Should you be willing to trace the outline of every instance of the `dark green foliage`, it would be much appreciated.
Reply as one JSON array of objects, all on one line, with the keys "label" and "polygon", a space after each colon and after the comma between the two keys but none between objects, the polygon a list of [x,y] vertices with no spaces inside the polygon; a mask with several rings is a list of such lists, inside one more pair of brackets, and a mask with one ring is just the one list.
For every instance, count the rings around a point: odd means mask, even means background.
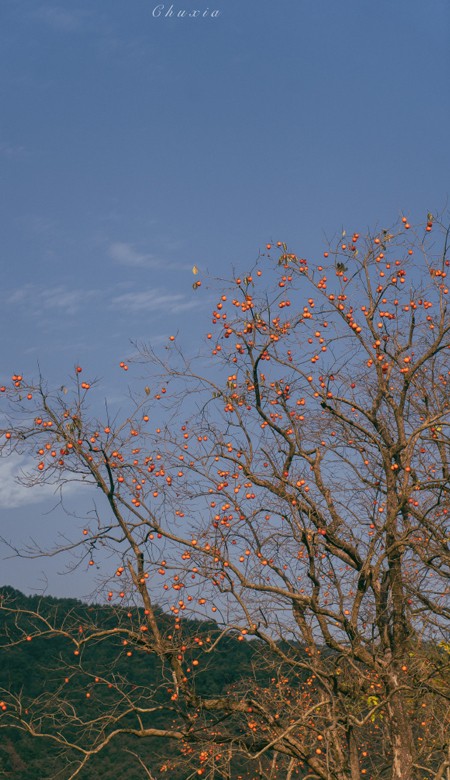
[{"label": "dark green foliage", "polygon": [[[23,708],[36,707],[35,700],[45,695],[47,700],[54,695],[55,705],[63,699],[74,709],[81,720],[94,719],[118,706],[118,693],[109,688],[105,681],[112,679],[121,680],[121,689],[133,695],[133,701],[145,702],[150,690],[152,703],[161,700],[161,709],[144,718],[145,725],[160,728],[169,728],[173,725],[167,703],[167,686],[160,685],[165,673],[156,654],[133,648],[132,658],[127,656],[120,636],[86,645],[79,656],[74,656],[74,644],[71,638],[76,630],[90,631],[94,628],[112,628],[129,619],[129,610],[95,605],[87,605],[75,600],[33,596],[27,597],[9,587],[2,587],[0,591],[1,602],[15,611],[0,613],[0,697],[8,701],[8,709],[14,710],[14,702],[7,694],[21,698]],[[140,739],[132,736],[121,735],[90,760],[79,776],[83,780],[107,778],[126,773],[127,780],[139,780],[145,775],[135,752],[155,776],[184,780],[187,771],[180,754],[181,746],[177,741],[153,738]],[[45,780],[49,778],[65,779],[76,766],[77,753],[66,749],[46,738],[36,738],[19,729],[7,726],[0,731],[0,777],[27,780]],[[199,695],[220,696],[232,688],[241,687],[245,690],[267,681],[267,673],[254,671],[262,666],[257,662],[261,649],[258,641],[238,641],[233,635],[221,639],[220,648],[206,656],[195,649],[187,653],[186,660],[202,657],[201,669],[196,676],[196,689]],[[182,626],[183,637],[210,637],[213,641],[220,631],[215,623],[184,620]],[[37,636],[37,620],[30,614],[36,612],[67,632],[68,636],[55,635]],[[173,631],[173,619],[157,610],[161,632]],[[76,742],[79,735],[73,719],[63,733],[67,740]],[[52,722],[44,716],[41,729],[51,733]],[[121,725],[136,725],[131,714],[122,718]],[[140,611],[133,609],[133,617],[139,621]],[[236,772],[243,768],[236,766]]]}]

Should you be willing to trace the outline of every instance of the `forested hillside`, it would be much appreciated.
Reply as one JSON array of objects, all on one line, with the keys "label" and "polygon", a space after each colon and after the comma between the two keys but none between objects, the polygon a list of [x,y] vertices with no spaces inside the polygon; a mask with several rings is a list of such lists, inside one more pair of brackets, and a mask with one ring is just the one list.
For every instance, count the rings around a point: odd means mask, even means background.
[{"label": "forested hillside", "polygon": [[[0,686],[5,716],[9,710],[17,714],[18,707],[15,697],[21,697],[21,707],[28,709],[27,705],[39,707],[40,696],[52,694],[55,707],[72,708],[83,727],[103,715],[110,703],[117,708],[122,694],[129,692],[144,706],[152,690],[152,698],[161,681],[161,669],[156,655],[145,652],[130,652],[119,636],[87,646],[85,651],[75,656],[69,628],[77,625],[80,635],[92,627],[110,629],[124,620],[139,620],[140,611],[85,604],[77,600],[35,596],[28,597],[7,586],[0,590],[2,603],[16,610],[8,615],[2,612],[0,664]],[[196,686],[198,693],[219,696],[232,688],[251,689],[255,684],[262,687],[269,682],[259,641],[238,641],[237,634],[221,640],[220,647],[206,656],[201,650],[204,644],[212,644],[220,632],[216,623],[187,620],[182,623],[182,633],[200,650],[191,652],[192,669],[196,668]],[[188,768],[183,746],[171,739],[126,737],[122,735],[89,761],[78,776],[83,780],[118,777],[124,772],[129,780],[139,780],[148,776],[143,765],[156,777],[168,777],[181,780],[194,775]],[[6,727],[0,733],[0,777],[27,780],[68,777],[75,767],[76,753],[46,738],[36,738],[16,728]],[[41,617],[67,627],[67,637],[53,635],[33,637],[35,621],[30,613],[39,613]],[[153,709],[148,721],[154,727],[171,727],[170,709],[167,705],[167,688],[160,686],[160,708]],[[168,634],[174,630],[174,619],[157,611],[161,630]],[[237,761],[234,766],[235,776],[254,777],[254,768],[247,770],[244,763]],[[74,719],[64,736],[67,741],[80,736]],[[43,730],[49,729],[50,719],[43,716]],[[128,718],[131,725],[134,717],[129,713]],[[218,771],[217,778],[226,777]]]}]

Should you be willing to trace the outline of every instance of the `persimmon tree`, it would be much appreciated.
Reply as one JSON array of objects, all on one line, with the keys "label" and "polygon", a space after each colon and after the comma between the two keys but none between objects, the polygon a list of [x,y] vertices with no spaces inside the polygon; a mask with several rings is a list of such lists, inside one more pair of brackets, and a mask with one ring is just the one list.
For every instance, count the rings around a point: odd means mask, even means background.
[{"label": "persimmon tree", "polygon": [[[79,554],[79,566],[93,564],[102,551],[102,573],[106,598],[117,607],[112,625],[76,627],[39,613],[18,614],[5,642],[12,643],[62,635],[73,645],[81,682],[87,646],[115,638],[121,653],[156,657],[159,683],[136,691],[114,669],[95,679],[94,689],[109,686],[115,695],[95,719],[81,720],[63,685],[33,702],[4,692],[3,723],[58,742],[74,755],[70,778],[80,774],[90,757],[123,734],[178,742],[190,776],[220,777],[313,778],[329,780],[448,778],[450,772],[448,619],[450,615],[449,445],[450,321],[448,309],[448,230],[430,214],[426,223],[413,229],[404,217],[395,227],[365,236],[345,233],[316,260],[306,260],[291,252],[284,243],[269,245],[250,269],[230,282],[221,282],[206,343],[195,358],[183,352],[173,335],[159,355],[144,344],[134,362],[143,379],[137,376],[125,413],[100,419],[90,411],[96,384],[77,366],[69,392],[52,391],[41,377],[36,383],[16,374],[2,390],[8,422],[3,433],[2,455],[16,453],[36,456],[36,467],[22,478],[31,486],[43,482],[62,490],[74,479],[95,486],[104,505],[96,501],[91,523],[63,546]],[[255,673],[215,696],[201,687],[201,671],[230,635],[255,649]],[[208,621],[196,635],[184,630],[187,617]]]}]

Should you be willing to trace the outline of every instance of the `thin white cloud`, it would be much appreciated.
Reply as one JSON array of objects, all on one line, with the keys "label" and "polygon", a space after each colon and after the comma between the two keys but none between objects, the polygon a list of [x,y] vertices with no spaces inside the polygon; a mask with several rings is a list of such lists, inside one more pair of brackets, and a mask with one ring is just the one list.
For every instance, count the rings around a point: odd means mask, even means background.
[{"label": "thin white cloud", "polygon": [[36,15],[39,19],[55,30],[62,32],[74,32],[78,31],[83,27],[83,23],[88,15],[87,11],[73,9],[69,10],[60,6],[52,5],[44,5],[37,10]]},{"label": "thin white cloud", "polygon": [[6,458],[0,459],[0,508],[10,509],[39,503],[47,499],[55,497],[55,486],[46,484],[27,487],[18,481],[21,475],[25,472],[32,472],[36,467],[36,462],[16,455],[11,455]]},{"label": "thin white cloud", "polygon": [[3,296],[3,302],[8,305],[19,306],[34,316],[63,311],[68,315],[74,315],[80,312],[87,304],[100,298],[103,304],[109,299],[109,308],[118,309],[128,313],[146,312],[150,314],[154,312],[180,313],[199,307],[199,300],[194,292],[191,297],[181,293],[172,293],[162,288],[155,288],[134,290],[129,287],[128,291],[111,296],[113,290],[100,292],[94,289],[71,289],[65,285],[56,285],[52,287],[45,287],[41,285],[27,284]]},{"label": "thin white cloud", "polygon": [[56,285],[52,287],[46,287],[39,285],[27,284],[11,293],[5,301],[10,304],[26,306],[31,312],[36,313],[53,310],[63,310],[68,314],[72,315],[78,312],[86,302],[98,296],[98,292],[94,290],[76,289],[70,289],[64,285]]},{"label": "thin white cloud", "polygon": [[168,293],[163,290],[155,288],[151,289],[125,293],[112,299],[112,305],[129,311],[136,312],[146,311],[150,312],[159,311],[169,311],[174,309],[178,312],[185,311],[198,307],[198,299],[187,299],[185,295],[180,293]]},{"label": "thin white cloud", "polygon": [[27,152],[24,146],[18,145],[14,145],[0,140],[0,156],[4,158],[11,159],[15,159],[22,156]]},{"label": "thin white cloud", "polygon": [[154,255],[148,253],[143,253],[136,250],[133,245],[125,242],[114,242],[109,247],[109,255],[118,264],[130,267],[155,267],[162,264]]}]

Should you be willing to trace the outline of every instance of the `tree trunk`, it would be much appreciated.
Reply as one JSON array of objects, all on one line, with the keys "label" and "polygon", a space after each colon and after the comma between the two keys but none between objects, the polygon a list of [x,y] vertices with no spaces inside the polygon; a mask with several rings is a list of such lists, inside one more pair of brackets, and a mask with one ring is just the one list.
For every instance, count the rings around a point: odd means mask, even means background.
[{"label": "tree trunk", "polygon": [[350,774],[351,780],[361,780],[359,757],[357,743],[354,736],[353,729],[349,729],[347,737],[348,737],[349,762]]},{"label": "tree trunk", "polygon": [[[391,780],[414,780],[414,743],[410,720],[408,715],[406,703],[403,698],[401,692],[397,692],[392,697],[388,705],[389,725],[391,738],[392,754],[392,763]],[[393,682],[397,682],[395,676]]]}]

